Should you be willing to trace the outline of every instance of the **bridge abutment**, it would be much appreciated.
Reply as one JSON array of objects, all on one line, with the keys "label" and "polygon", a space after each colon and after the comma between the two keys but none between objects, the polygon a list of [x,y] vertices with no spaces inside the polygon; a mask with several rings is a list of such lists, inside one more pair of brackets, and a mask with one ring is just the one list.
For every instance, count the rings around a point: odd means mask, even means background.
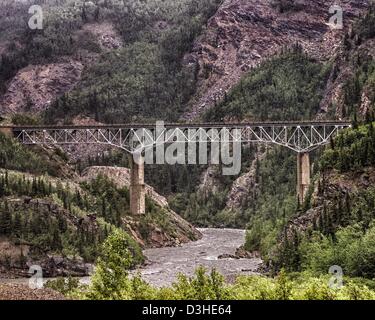
[{"label": "bridge abutment", "polygon": [[301,205],[305,200],[311,181],[310,156],[308,152],[304,153],[298,153],[297,158],[297,190],[298,198]]},{"label": "bridge abutment", "polygon": [[130,210],[132,215],[140,215],[145,214],[145,193],[144,170],[144,160],[143,156],[139,154],[130,155],[131,166],[130,170]]}]

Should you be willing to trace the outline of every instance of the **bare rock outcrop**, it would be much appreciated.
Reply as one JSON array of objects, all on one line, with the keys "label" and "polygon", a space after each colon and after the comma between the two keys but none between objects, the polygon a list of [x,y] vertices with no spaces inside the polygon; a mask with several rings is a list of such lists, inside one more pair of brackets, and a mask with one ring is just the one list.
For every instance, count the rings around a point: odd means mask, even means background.
[{"label": "bare rock outcrop", "polygon": [[207,196],[212,193],[217,193],[222,187],[222,185],[219,180],[218,177],[221,173],[220,174],[220,169],[218,166],[214,165],[210,165],[203,173],[201,177],[200,185],[199,186],[199,190],[203,195]]},{"label": "bare rock outcrop", "polygon": [[[104,21],[100,23],[95,22],[87,23],[73,35],[72,39],[78,43],[88,37],[92,37],[98,46],[97,50],[80,49],[73,55],[59,58],[59,61],[47,64],[34,65],[30,65],[18,71],[16,75],[11,79],[7,85],[7,90],[3,96],[0,96],[0,115],[5,115],[24,112],[40,112],[46,109],[58,98],[65,93],[71,91],[80,82],[84,68],[95,62],[99,57],[101,51],[108,51],[117,49],[123,46],[122,39],[112,23]],[[0,53],[7,51],[7,43],[0,43]]]},{"label": "bare rock outcrop", "polygon": [[[355,57],[360,57],[364,58],[368,56],[375,60],[375,39],[369,39],[364,41],[361,45],[352,45],[352,48],[348,48],[344,45],[340,47],[336,54],[336,59],[326,86],[326,89],[320,104],[320,113],[317,117],[323,117],[325,113],[332,112],[339,118],[344,118],[347,114],[344,109],[345,107],[345,84],[348,82],[352,82],[356,72],[355,67],[351,61],[358,59]],[[362,93],[361,102],[359,108],[359,112],[363,117],[371,108],[371,103],[373,92],[374,83],[369,83],[364,86]],[[356,40],[347,40],[349,47],[351,46],[350,42]]]},{"label": "bare rock outcrop", "polygon": [[343,37],[355,18],[359,16],[368,6],[369,0],[349,0],[335,2],[343,7],[344,15],[344,30],[337,30],[330,27],[329,20],[332,15],[329,11],[332,3],[324,0],[301,0],[297,9],[284,12],[280,12],[271,0],[264,1],[254,0],[225,0],[215,15],[209,20],[206,31],[196,42],[193,51],[185,57],[187,64],[195,64],[199,65],[198,84],[199,91],[193,100],[191,109],[184,115],[184,119],[191,120],[196,118],[217,101],[221,100],[227,91],[236,84],[244,73],[255,67],[261,62],[279,51],[286,46],[299,43],[309,55],[319,60],[326,60],[333,57],[342,42]]},{"label": "bare rock outcrop", "polygon": [[101,23],[88,23],[83,26],[82,31],[85,32],[89,32],[94,35],[98,42],[100,46],[103,50],[112,50],[117,49],[123,46],[123,41],[120,35],[112,23],[111,23],[105,21]]},{"label": "bare rock outcrop", "polygon": [[38,112],[46,109],[57,97],[70,90],[75,86],[80,79],[83,69],[83,64],[67,57],[64,61],[57,63],[53,63],[45,65],[31,65],[19,71],[9,84],[6,94],[0,100],[0,114],[10,114],[22,112]]}]

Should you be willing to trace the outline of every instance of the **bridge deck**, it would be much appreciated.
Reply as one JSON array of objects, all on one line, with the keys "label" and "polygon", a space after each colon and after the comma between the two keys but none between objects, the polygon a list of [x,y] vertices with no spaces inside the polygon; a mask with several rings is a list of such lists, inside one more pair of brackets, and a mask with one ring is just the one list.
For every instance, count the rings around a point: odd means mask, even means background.
[{"label": "bridge deck", "polygon": [[[259,127],[263,126],[267,127],[271,126],[276,127],[281,127],[288,126],[286,127],[309,126],[350,126],[352,122],[346,121],[268,121],[266,122],[253,122],[231,123],[216,122],[212,123],[165,123],[163,124],[165,128],[233,128]],[[0,130],[5,129],[16,131],[29,130],[53,130],[66,129],[70,130],[81,129],[140,129],[138,128],[150,129],[155,128],[155,124],[131,124],[114,124],[92,125],[33,125],[10,125],[0,126]]]}]

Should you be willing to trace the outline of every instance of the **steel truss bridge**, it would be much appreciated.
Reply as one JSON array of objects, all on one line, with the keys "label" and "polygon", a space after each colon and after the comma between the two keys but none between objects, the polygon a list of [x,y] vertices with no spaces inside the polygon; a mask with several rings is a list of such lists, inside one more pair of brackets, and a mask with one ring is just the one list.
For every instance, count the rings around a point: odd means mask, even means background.
[{"label": "steel truss bridge", "polygon": [[[146,124],[102,125],[75,126],[71,125],[43,126],[0,126],[0,132],[16,137],[22,143],[26,145],[84,145],[93,144],[106,145],[119,148],[130,154],[138,155],[147,149],[158,145],[169,144],[175,142],[190,143],[262,143],[279,145],[297,152],[297,191],[299,202],[303,202],[311,182],[310,173],[310,162],[309,153],[315,149],[326,144],[343,129],[351,127],[351,123],[343,121],[296,121],[294,122],[262,122],[240,123],[208,123],[186,124],[165,124],[161,121],[155,125]],[[145,214],[145,207],[144,164],[137,161],[131,156],[130,209],[134,215]]]},{"label": "steel truss bridge", "polygon": [[7,129],[12,131],[14,136],[21,142],[27,145],[44,144],[48,145],[97,144],[108,145],[122,149],[129,153],[138,152],[156,145],[177,142],[193,143],[208,142],[220,142],[261,143],[274,144],[286,147],[298,153],[306,153],[328,143],[342,129],[351,127],[351,122],[335,121],[316,121],[310,122],[300,121],[298,122],[263,122],[241,123],[212,123],[190,124],[165,124],[161,122],[155,125],[145,124],[139,124],[80,126],[63,125],[59,126],[20,126],[0,127],[0,131]]}]

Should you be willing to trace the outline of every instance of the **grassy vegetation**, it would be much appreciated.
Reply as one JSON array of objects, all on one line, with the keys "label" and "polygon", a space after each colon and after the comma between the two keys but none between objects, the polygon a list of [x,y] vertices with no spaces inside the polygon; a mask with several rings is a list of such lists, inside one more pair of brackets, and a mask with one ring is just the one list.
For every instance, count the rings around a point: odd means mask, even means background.
[{"label": "grassy vegetation", "polygon": [[360,170],[365,167],[375,165],[375,132],[374,123],[371,123],[354,130],[348,130],[339,135],[340,136],[331,143],[331,148],[326,151],[321,158],[320,163],[322,170],[331,169],[336,169],[342,172],[347,172],[351,170]]}]

